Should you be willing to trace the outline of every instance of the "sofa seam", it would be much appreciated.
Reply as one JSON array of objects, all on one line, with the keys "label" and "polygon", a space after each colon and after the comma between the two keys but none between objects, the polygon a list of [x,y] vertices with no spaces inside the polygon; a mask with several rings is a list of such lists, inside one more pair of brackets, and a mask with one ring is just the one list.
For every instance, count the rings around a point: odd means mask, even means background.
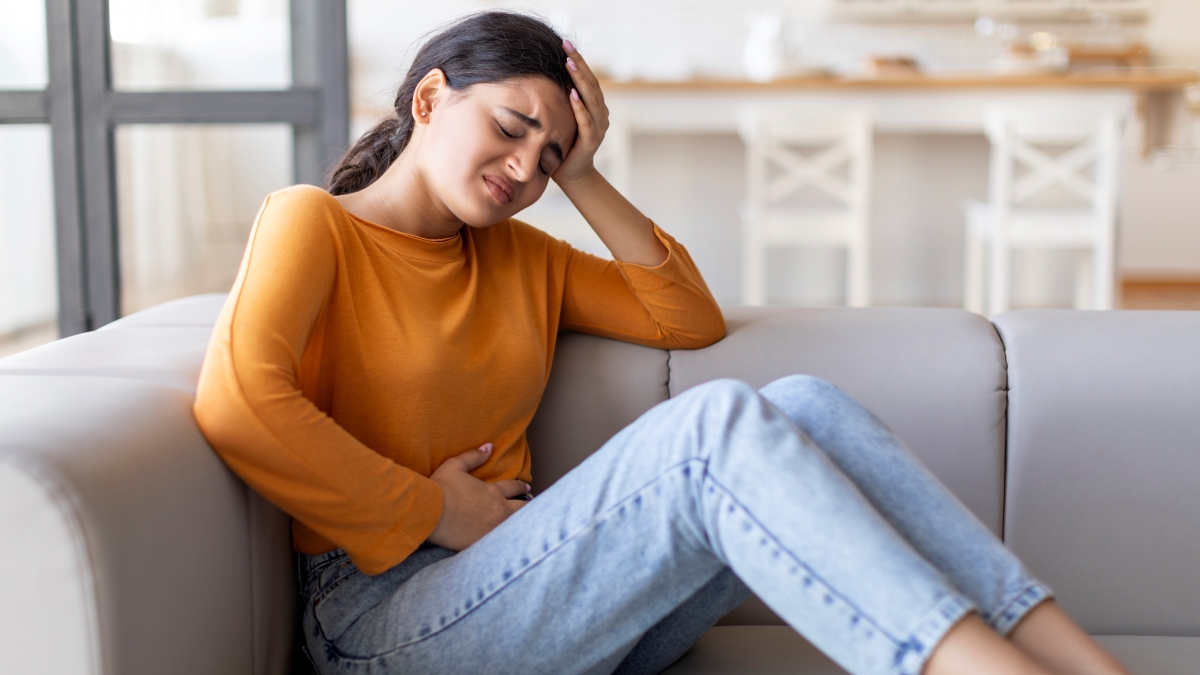
[{"label": "sofa seam", "polygon": [[1011,393],[1010,360],[1008,354],[1008,346],[1005,341],[1003,332],[997,324],[989,318],[987,322],[1000,346],[1001,365],[1004,376],[1003,386],[1000,390],[1003,396],[1002,431],[1002,469],[1000,477],[1001,495],[1001,507],[999,517],[999,538],[1003,543],[1007,543],[1007,511],[1009,500],[1010,447],[1009,449],[1010,431]]},{"label": "sofa seam", "polygon": [[672,385],[672,365],[673,351],[675,350],[668,349],[666,352],[666,358],[665,362],[666,370],[666,385],[667,395],[666,400],[673,398]]}]

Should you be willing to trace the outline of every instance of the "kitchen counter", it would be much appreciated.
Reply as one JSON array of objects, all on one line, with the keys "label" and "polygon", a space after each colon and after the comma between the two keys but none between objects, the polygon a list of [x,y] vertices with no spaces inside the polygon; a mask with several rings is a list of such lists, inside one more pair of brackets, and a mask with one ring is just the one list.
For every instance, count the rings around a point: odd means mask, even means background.
[{"label": "kitchen counter", "polygon": [[872,78],[829,76],[784,77],[763,83],[742,79],[702,78],[677,81],[657,81],[600,79],[604,91],[637,92],[663,92],[740,90],[763,91],[863,89],[926,89],[1003,88],[1121,88],[1142,91],[1177,90],[1200,83],[1200,72],[1190,69],[1103,69],[1047,74],[997,75],[980,74],[943,76],[910,75]]}]

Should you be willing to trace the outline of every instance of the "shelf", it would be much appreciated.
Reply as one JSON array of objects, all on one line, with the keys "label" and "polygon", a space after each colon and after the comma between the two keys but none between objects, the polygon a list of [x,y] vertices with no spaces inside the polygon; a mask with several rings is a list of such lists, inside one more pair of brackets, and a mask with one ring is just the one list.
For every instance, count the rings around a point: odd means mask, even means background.
[{"label": "shelf", "polygon": [[1200,73],[1193,69],[1127,68],[1078,71],[1059,74],[1036,74],[1004,76],[983,74],[946,76],[929,76],[919,75],[873,78],[854,78],[831,76],[781,78],[764,83],[740,79],[701,78],[681,81],[601,80],[602,88],[613,91],[659,91],[751,89],[755,90],[790,89],[930,89],[1031,87],[1036,88],[1122,88],[1140,90],[1177,90],[1200,83]]},{"label": "shelf", "polygon": [[999,18],[1053,20],[1090,20],[1094,14],[1105,14],[1124,19],[1145,20],[1150,7],[1150,0],[830,0],[829,11],[834,18],[859,21],[926,21],[972,19],[984,15]]}]

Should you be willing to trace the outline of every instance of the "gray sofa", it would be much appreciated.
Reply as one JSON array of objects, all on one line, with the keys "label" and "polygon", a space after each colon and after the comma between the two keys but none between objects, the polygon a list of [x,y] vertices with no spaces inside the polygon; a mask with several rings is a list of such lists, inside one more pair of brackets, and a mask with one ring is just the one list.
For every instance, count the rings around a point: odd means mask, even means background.
[{"label": "gray sofa", "polygon": [[[987,319],[960,311],[935,309],[804,310],[728,309],[729,336],[704,350],[667,352],[578,334],[563,334],[548,387],[529,434],[534,453],[535,489],[542,490],[653,404],[709,379],[732,376],[759,386],[789,373],[807,372],[834,382],[875,411],[986,524],[999,534],[1056,592],[1063,607],[1138,674],[1171,675],[1200,671],[1200,313],[1021,311]],[[0,640],[6,672],[117,675],[274,675],[303,669],[294,659],[296,596],[287,517],[246,487],[210,450],[191,419],[191,401],[209,333],[224,296],[212,295],[182,299],[125,318],[98,330],[0,360],[0,571],[11,591],[0,607]],[[728,616],[668,672],[673,674],[842,673],[754,598]]]}]

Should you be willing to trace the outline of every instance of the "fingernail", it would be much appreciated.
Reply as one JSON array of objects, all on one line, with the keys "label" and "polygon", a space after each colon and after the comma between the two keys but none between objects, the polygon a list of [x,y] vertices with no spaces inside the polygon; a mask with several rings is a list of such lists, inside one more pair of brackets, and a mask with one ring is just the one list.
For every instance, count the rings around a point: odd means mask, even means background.
[{"label": "fingernail", "polygon": [[572,59],[568,58],[566,61],[567,67],[572,71],[579,71],[576,65]]},{"label": "fingernail", "polygon": [[527,483],[525,483],[525,489],[526,493],[531,492],[531,486]]},{"label": "fingernail", "polygon": [[564,49],[568,54],[573,53],[576,51],[574,46],[572,42],[567,39],[563,39],[563,45]]},{"label": "fingernail", "polygon": [[578,93],[576,89],[573,88],[571,91],[571,98],[576,101],[580,101],[580,98]]},{"label": "fingernail", "polygon": [[493,444],[491,443],[486,443],[482,445],[479,449],[484,452],[490,452],[493,448]]}]

